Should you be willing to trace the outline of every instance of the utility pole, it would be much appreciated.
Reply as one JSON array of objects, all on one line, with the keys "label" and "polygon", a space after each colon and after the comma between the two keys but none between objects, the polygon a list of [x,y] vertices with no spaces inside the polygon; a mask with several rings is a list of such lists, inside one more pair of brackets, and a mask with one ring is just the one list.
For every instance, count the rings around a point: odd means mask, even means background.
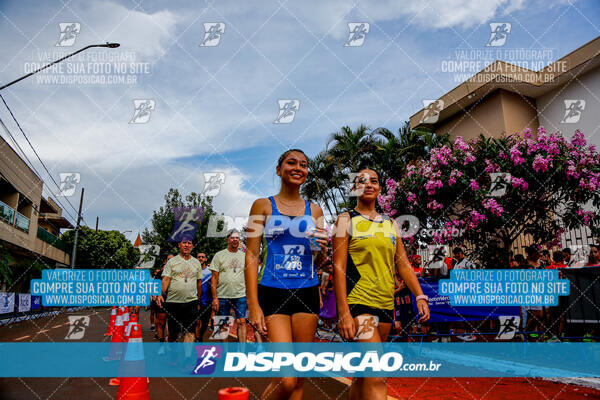
[{"label": "utility pole", "polygon": [[71,269],[73,269],[75,264],[76,256],[77,245],[78,237],[78,233],[81,219],[81,215],[82,205],[84,194],[84,188],[82,187],[77,219],[75,231],[74,241],[71,258]]},{"label": "utility pole", "polygon": [[98,226],[99,218],[97,215],[96,221],[95,232],[97,233],[98,230]]}]

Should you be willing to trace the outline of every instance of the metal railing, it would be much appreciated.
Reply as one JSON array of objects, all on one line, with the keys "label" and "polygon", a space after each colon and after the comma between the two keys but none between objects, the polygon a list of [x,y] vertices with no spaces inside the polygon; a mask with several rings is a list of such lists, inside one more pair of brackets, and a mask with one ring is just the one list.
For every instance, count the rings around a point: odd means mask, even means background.
[{"label": "metal railing", "polygon": [[15,228],[16,227],[26,232],[29,232],[29,228],[30,222],[29,218],[25,217],[25,216],[18,212],[16,212],[15,224]]},{"label": "metal railing", "polygon": [[15,210],[6,204],[1,201],[0,202],[0,219],[4,220],[12,225],[14,220]]},{"label": "metal railing", "polygon": [[38,226],[37,237],[41,240],[63,251],[67,252],[67,247],[61,239],[40,226]]}]

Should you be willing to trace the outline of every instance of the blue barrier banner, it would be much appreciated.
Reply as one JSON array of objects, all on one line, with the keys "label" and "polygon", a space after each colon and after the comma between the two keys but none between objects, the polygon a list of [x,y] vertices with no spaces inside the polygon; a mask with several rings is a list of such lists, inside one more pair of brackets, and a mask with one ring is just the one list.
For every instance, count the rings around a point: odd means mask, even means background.
[{"label": "blue barrier banner", "polygon": [[[516,306],[452,306],[450,296],[439,294],[439,281],[434,279],[419,278],[419,282],[423,291],[429,298],[430,319],[428,323],[478,320],[497,319],[501,316],[520,316],[520,307]],[[416,301],[413,294],[412,299],[413,310],[417,315]]]},{"label": "blue barrier banner", "polygon": [[31,308],[32,310],[36,310],[41,308],[41,296],[33,295],[31,297]]},{"label": "blue barrier banner", "polygon": [[262,377],[285,376],[319,377],[366,376],[425,377],[591,377],[600,375],[600,343],[377,343],[193,343],[130,343],[115,349],[111,343],[4,343],[0,344],[0,351],[6,360],[19,360],[19,363],[0,363],[0,377],[104,377],[127,376],[170,377]]},{"label": "blue barrier banner", "polygon": [[89,307],[118,305],[135,306],[149,306],[151,296],[160,294],[160,280],[152,279],[148,269],[125,269],[121,270],[115,269],[48,269],[42,271],[42,279],[31,279],[31,294],[41,296],[43,306],[84,306]]}]

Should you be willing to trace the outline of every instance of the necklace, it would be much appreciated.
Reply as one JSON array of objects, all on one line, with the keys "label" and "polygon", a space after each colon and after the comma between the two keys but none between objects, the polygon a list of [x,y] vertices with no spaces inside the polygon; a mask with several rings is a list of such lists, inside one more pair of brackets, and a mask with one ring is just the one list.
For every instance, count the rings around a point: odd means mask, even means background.
[{"label": "necklace", "polygon": [[363,213],[356,209],[355,209],[360,215],[367,219],[371,220],[375,222],[382,222],[380,221],[376,221],[376,219],[379,215],[375,210],[374,212],[374,216],[368,215],[363,214]]},{"label": "necklace", "polygon": [[278,196],[275,196],[280,203],[281,204],[287,207],[290,207],[294,209],[295,210],[304,207],[304,202],[302,202],[301,206],[298,202],[294,203],[287,202],[277,195]]}]

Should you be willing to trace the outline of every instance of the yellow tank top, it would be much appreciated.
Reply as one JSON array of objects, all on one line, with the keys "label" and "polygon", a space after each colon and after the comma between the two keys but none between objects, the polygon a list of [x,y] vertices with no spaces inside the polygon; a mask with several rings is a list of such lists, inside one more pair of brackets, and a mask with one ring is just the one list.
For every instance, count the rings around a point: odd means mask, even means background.
[{"label": "yellow tank top", "polygon": [[389,310],[394,309],[394,275],[395,265],[394,260],[397,236],[395,228],[389,217],[383,216],[382,222],[376,222],[365,217],[355,210],[350,211],[351,223],[347,260],[346,279],[348,304],[359,304],[374,308]]}]

